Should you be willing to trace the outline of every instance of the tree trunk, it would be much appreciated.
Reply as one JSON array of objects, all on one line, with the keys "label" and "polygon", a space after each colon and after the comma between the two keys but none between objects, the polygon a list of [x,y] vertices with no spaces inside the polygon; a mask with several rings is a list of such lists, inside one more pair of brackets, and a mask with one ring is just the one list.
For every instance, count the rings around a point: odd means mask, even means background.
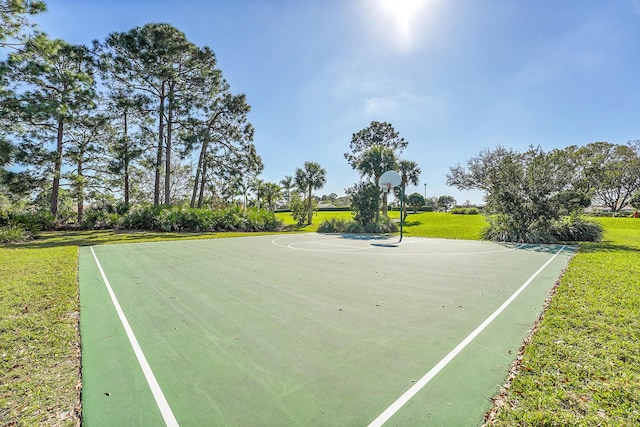
[{"label": "tree trunk", "polygon": [[58,213],[58,204],[60,181],[62,163],[63,149],[64,118],[58,118],[57,137],[57,146],[54,169],[54,175],[52,187],[50,211],[56,217]]},{"label": "tree trunk", "polygon": [[164,94],[165,86],[165,82],[162,83],[159,107],[158,142],[156,159],[155,170],[154,193],[154,206],[158,206],[160,203],[160,195],[161,167],[163,151],[164,137],[164,122],[165,98]]},{"label": "tree trunk", "polygon": [[128,163],[129,162],[125,163],[124,176],[124,205],[126,210],[130,209],[129,208],[130,202],[130,189],[129,176]]},{"label": "tree trunk", "polygon": [[386,218],[388,218],[388,193],[386,192],[383,193],[382,204],[382,215]]},{"label": "tree trunk", "polygon": [[78,184],[77,207],[77,220],[79,224],[82,222],[83,216],[84,194],[83,169],[83,160],[82,162],[83,153],[80,153],[77,166],[78,181],[79,185]]},{"label": "tree trunk", "polygon": [[[129,185],[129,152],[127,147],[127,151],[125,152],[123,168],[124,182],[124,200],[125,210],[126,208],[128,211],[130,198],[129,194],[130,192]],[[128,119],[126,111],[124,117],[124,137],[128,145]]]},{"label": "tree trunk", "polygon": [[176,83],[171,83],[169,88],[168,105],[167,132],[166,139],[165,160],[164,203],[166,205],[170,205],[171,173],[171,159],[172,137],[173,114],[174,104],[173,98],[174,84]]},{"label": "tree trunk", "polygon": [[200,184],[200,174],[202,173],[202,169],[204,164],[204,159],[208,143],[207,145],[206,139],[205,141],[203,141],[197,167],[194,182],[194,186],[190,206],[193,208],[195,205],[196,198],[198,193],[198,189]]},{"label": "tree trunk", "polygon": [[312,209],[312,198],[311,200],[312,194],[312,189],[311,185],[309,185],[308,200],[308,225],[311,225],[312,223],[313,212]]},{"label": "tree trunk", "polygon": [[206,163],[203,163],[202,170],[202,174],[199,192],[199,195],[197,207],[200,208],[202,207],[204,196],[204,190],[206,182],[206,174],[207,170]]}]

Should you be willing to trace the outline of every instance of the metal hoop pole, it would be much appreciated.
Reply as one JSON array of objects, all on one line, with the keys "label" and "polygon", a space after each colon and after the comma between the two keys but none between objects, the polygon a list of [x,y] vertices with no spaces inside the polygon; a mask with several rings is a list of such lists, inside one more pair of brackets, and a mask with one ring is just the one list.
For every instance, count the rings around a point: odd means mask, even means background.
[{"label": "metal hoop pole", "polygon": [[399,242],[402,242],[403,234],[403,227],[404,217],[403,210],[404,206],[403,202],[404,194],[404,190],[403,185],[401,185],[400,188],[400,238]]}]

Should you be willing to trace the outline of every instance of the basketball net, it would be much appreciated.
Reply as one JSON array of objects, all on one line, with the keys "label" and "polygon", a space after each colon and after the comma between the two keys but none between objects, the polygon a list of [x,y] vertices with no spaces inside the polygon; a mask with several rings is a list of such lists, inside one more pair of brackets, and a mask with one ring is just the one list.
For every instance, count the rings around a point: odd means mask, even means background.
[{"label": "basketball net", "polygon": [[381,183],[380,186],[381,191],[384,193],[389,194],[391,190],[392,187],[390,183]]}]

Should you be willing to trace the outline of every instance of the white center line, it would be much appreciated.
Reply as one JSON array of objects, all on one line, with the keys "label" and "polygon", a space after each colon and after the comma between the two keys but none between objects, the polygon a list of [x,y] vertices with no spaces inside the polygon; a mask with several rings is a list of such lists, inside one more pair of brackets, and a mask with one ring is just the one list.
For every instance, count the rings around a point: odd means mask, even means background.
[{"label": "white center line", "polygon": [[126,317],[119,303],[102,267],[92,247],[90,248],[103,280],[122,324],[142,370],[166,425],[171,427],[179,425],[154,375]]},{"label": "white center line", "polygon": [[369,427],[380,427],[387,421],[424,387],[428,383],[449,363],[509,305],[563,250],[566,246],[562,246],[555,254],[526,281],[523,285],[479,326],[460,343],[436,365],[430,370],[418,381],[374,420],[369,425]]}]

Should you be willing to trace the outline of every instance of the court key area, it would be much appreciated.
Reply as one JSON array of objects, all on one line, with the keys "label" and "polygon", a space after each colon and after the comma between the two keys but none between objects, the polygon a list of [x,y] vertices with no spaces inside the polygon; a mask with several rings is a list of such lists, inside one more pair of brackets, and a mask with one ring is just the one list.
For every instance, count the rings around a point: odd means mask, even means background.
[{"label": "court key area", "polygon": [[576,249],[559,245],[509,245],[486,242],[417,238],[353,235],[326,235],[312,233],[250,237],[97,246],[80,248],[80,287],[83,390],[83,421],[86,426],[146,425],[223,426],[335,426],[479,425],[517,355],[518,349],[542,310],[543,304]]}]

